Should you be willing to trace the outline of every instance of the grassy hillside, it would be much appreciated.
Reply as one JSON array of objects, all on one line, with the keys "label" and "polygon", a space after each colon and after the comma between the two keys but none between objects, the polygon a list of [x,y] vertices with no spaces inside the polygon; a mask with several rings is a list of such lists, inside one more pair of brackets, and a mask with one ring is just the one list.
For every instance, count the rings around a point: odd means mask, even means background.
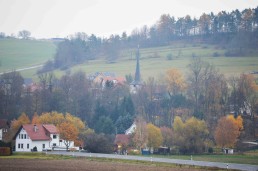
[{"label": "grassy hillside", "polygon": [[[192,44],[187,44],[178,43],[163,47],[140,49],[140,60],[141,74],[143,79],[147,81],[147,78],[153,76],[157,78],[165,74],[166,71],[170,68],[176,68],[180,69],[183,73],[187,74],[188,70],[187,67],[194,55],[195,56],[200,57],[205,60],[214,65],[219,71],[227,76],[233,75],[237,75],[243,73],[248,73],[255,70],[258,70],[258,55],[255,57],[224,57],[224,49],[219,49],[215,46],[199,44],[200,45]],[[135,60],[134,50],[126,50],[121,53],[121,58],[115,63],[107,63],[105,60],[101,59],[90,61],[87,63],[75,66],[69,70],[73,72],[80,70],[85,71],[86,73],[110,71],[117,73],[117,75],[123,76],[127,74],[131,74],[134,75],[136,62]],[[60,76],[66,71],[55,71],[55,75]],[[172,54],[172,61],[167,58],[167,54]]]},{"label": "grassy hillside", "polygon": [[[193,56],[200,57],[214,65],[219,71],[227,76],[240,74],[258,70],[258,56],[248,57],[224,57],[225,50],[212,45],[187,43],[182,43],[176,42],[169,46],[140,49],[140,62],[142,79],[147,80],[148,77],[153,76],[157,78],[164,74],[170,68],[179,68],[183,73],[187,74],[187,67],[193,57]],[[35,65],[40,64],[52,58],[55,52],[56,47],[53,43],[44,41],[16,40],[0,40],[0,60],[2,64],[0,71],[1,72],[14,69],[22,68]],[[108,71],[115,72],[117,75],[124,76],[131,73],[134,77],[135,67],[135,49],[121,51],[120,58],[114,63],[109,63],[104,59],[100,59],[94,60],[75,66],[70,69],[73,72],[80,70],[87,72],[85,73],[102,72]],[[35,74],[38,69],[30,69],[32,70],[21,71],[22,75],[27,78],[29,77],[36,79],[37,77]],[[59,77],[67,71],[56,70],[54,74]],[[167,59],[168,54],[172,54],[172,60]]]},{"label": "grassy hillside", "polygon": [[25,40],[11,39],[0,39],[0,73],[2,72],[6,72],[12,70],[16,70],[22,68],[29,67],[42,64],[47,61],[47,60],[52,58],[55,53],[56,47],[52,42],[48,41]]}]

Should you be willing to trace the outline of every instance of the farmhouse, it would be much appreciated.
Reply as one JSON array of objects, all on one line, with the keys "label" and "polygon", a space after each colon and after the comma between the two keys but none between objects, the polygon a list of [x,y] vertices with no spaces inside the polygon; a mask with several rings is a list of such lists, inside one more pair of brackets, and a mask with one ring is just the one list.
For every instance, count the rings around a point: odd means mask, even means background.
[{"label": "farmhouse", "polygon": [[[51,149],[66,149],[66,147],[64,143],[64,140],[60,139],[60,135],[57,129],[54,125],[49,124],[43,125],[45,124],[38,124],[36,125],[32,124],[28,124],[26,125],[22,125],[19,129],[14,138],[15,140],[15,149],[20,152],[23,151],[31,151],[37,149],[37,151],[41,151]],[[71,141],[69,146],[73,147],[75,143]]]}]

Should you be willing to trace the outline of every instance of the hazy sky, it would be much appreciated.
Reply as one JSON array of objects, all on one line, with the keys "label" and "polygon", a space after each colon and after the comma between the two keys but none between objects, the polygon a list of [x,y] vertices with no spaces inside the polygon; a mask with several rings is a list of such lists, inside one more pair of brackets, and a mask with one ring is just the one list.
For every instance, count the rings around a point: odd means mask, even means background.
[{"label": "hazy sky", "polygon": [[169,14],[176,17],[182,17],[188,14],[192,17],[198,18],[203,12],[208,13],[213,12],[216,14],[220,11],[225,10],[229,12],[236,9],[242,10],[246,8],[254,8],[258,6],[258,0],[0,0],[0,32],[3,32],[9,35],[13,33],[16,34],[21,30],[29,30],[33,37],[41,38],[62,37],[78,32],[84,32],[88,34],[94,34],[107,37],[112,34],[121,34],[125,30],[129,35],[133,29],[137,27],[139,28],[145,25],[153,25],[159,18],[163,14]]}]

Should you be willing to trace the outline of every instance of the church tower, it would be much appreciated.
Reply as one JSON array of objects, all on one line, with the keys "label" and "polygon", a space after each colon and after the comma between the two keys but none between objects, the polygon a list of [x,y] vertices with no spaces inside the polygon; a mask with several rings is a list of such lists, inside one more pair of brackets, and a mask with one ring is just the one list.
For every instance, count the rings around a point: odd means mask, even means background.
[{"label": "church tower", "polygon": [[139,59],[140,61],[139,57],[140,59],[139,44],[136,52],[136,66],[135,77],[131,84],[130,85],[130,92],[135,94],[136,92],[137,94],[137,90],[139,90],[142,86],[143,84],[141,80],[140,69],[140,64]]}]

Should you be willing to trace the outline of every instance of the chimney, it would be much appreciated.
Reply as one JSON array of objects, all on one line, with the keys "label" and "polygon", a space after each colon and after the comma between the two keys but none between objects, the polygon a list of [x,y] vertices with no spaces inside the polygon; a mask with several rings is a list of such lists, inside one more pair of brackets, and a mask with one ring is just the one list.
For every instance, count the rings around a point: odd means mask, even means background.
[{"label": "chimney", "polygon": [[37,132],[37,127],[35,123],[33,130],[34,128],[34,132]]}]

